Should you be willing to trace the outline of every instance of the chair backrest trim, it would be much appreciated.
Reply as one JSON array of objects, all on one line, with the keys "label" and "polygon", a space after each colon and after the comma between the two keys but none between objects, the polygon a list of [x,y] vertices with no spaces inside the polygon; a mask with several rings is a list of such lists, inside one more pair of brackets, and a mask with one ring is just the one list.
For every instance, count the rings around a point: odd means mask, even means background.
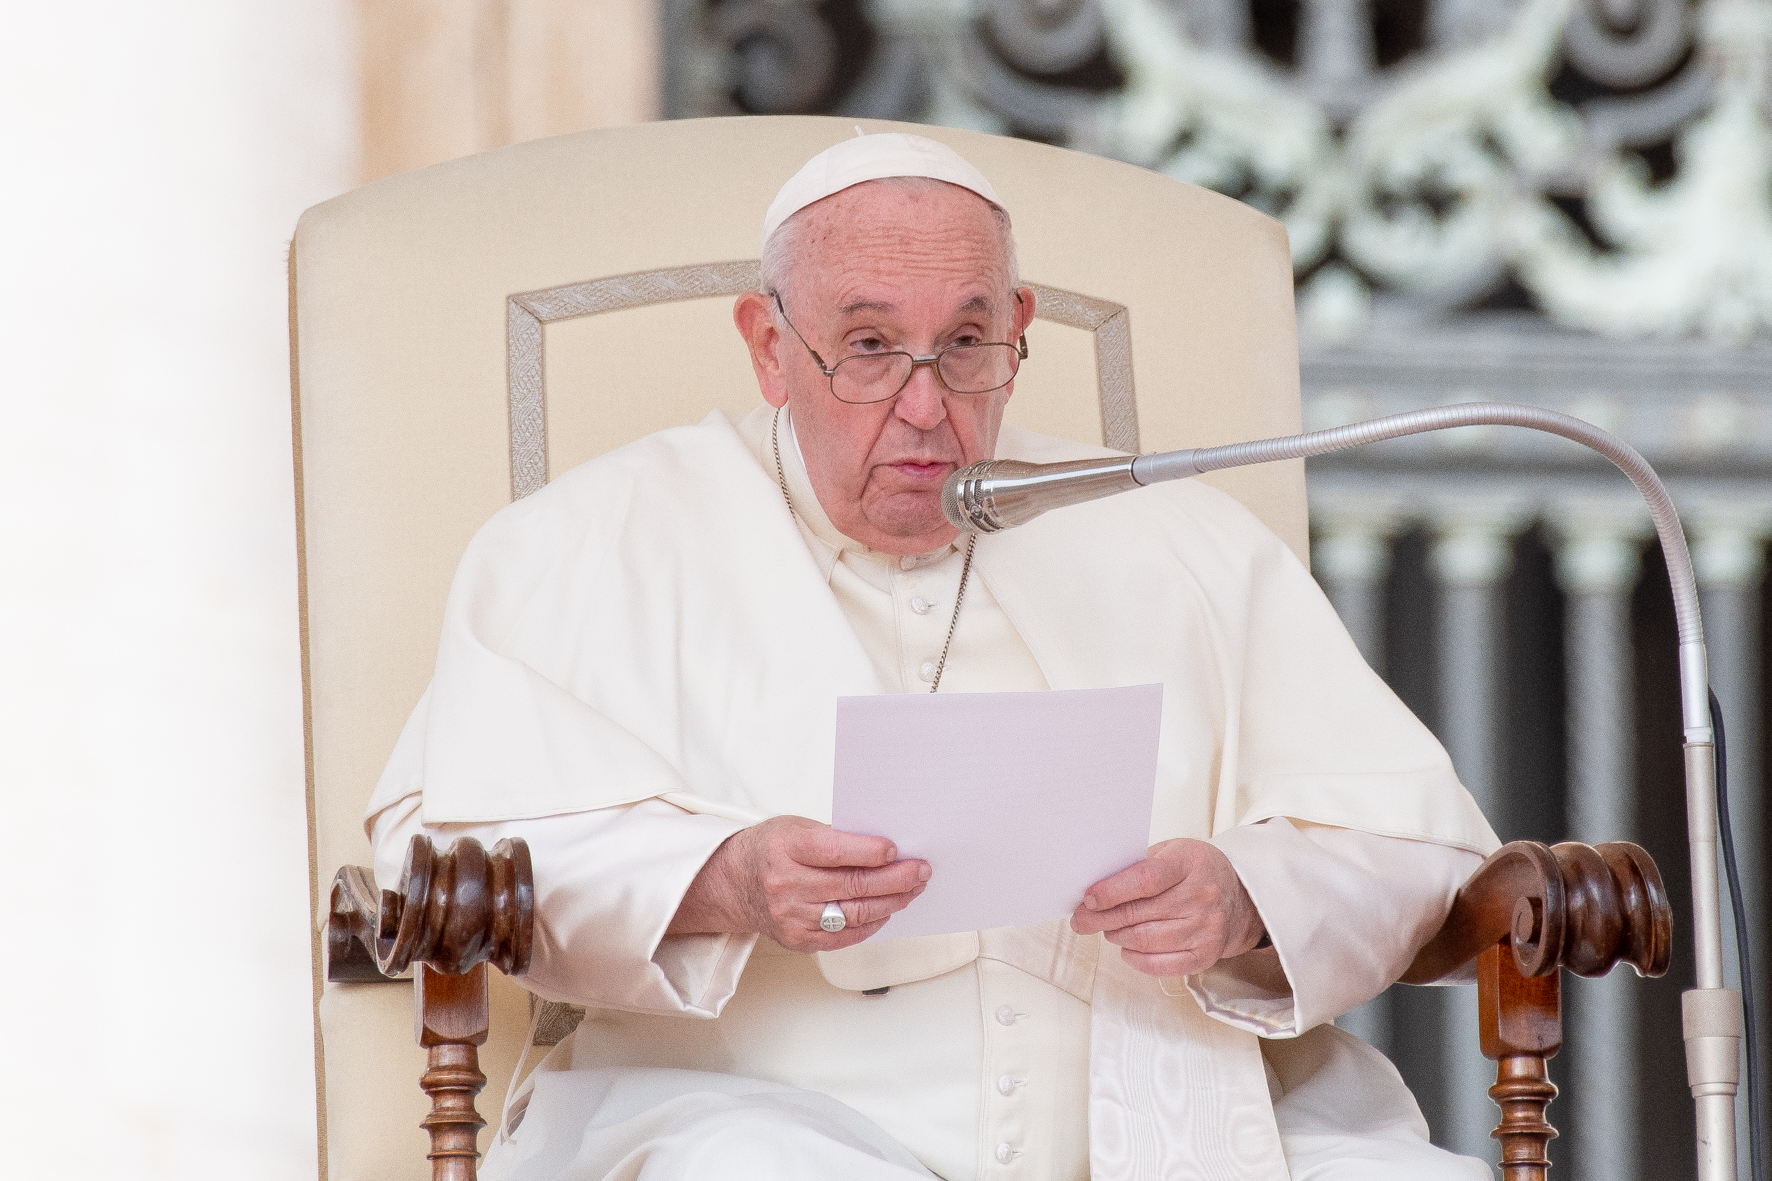
[{"label": "chair backrest trim", "polygon": [[[544,325],[560,321],[683,300],[736,295],[757,289],[760,281],[759,262],[747,260],[646,271],[569,284],[508,296],[507,319],[511,486],[514,501],[541,489],[548,482]],[[1119,304],[1040,284],[1029,284],[1035,295],[1036,317],[1093,332],[1104,444],[1114,450],[1137,453],[1139,444],[1128,308]]]}]

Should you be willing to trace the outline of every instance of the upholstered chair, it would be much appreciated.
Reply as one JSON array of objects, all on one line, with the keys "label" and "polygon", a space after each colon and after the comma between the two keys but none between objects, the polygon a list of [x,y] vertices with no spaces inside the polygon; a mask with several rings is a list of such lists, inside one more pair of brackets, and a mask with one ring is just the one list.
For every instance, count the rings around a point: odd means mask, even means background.
[{"label": "upholstered chair", "polygon": [[[472,1177],[480,1074],[492,1119],[532,1028],[542,1044],[569,1034],[575,1014],[559,1005],[537,1014],[522,986],[531,902],[524,850],[415,850],[407,883],[372,882],[364,809],[400,729],[430,677],[446,592],[468,539],[493,512],[570,467],[647,433],[759,402],[747,355],[730,319],[733,296],[756,287],[761,215],[777,187],[809,156],[856,131],[852,121],[808,117],[697,120],[582,133],[504,148],[377,182],[307,211],[289,258],[323,1176],[339,1181]],[[1022,278],[1039,293],[1010,421],[1129,453],[1296,433],[1301,419],[1291,266],[1284,228],[1242,203],[1125,164],[1018,140],[922,126],[913,130],[948,142],[986,173],[1014,213]],[[1500,1060],[1516,1176],[1542,1175],[1544,1056],[1558,1046],[1557,965],[1579,950],[1564,918],[1565,880],[1641,904],[1616,946],[1587,948],[1580,967],[1592,974],[1626,954],[1651,973],[1666,966],[1666,907],[1652,863],[1619,846],[1577,857],[1522,844],[1492,858],[1410,977],[1425,980],[1480,962],[1485,1053]],[[1307,557],[1304,468],[1289,462],[1210,476]],[[866,131],[912,129],[870,121]]]}]

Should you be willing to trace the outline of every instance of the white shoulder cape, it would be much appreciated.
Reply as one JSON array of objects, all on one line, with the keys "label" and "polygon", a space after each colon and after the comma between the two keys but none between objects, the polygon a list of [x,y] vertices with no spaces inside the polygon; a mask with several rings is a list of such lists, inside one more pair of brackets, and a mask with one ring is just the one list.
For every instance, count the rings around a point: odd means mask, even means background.
[{"label": "white shoulder cape", "polygon": [[[663,795],[689,808],[746,817],[791,813],[829,821],[836,697],[884,691],[770,480],[723,415],[658,433],[579,466],[492,517],[469,545],[448,599],[434,678],[370,804],[370,813],[419,790],[427,823],[509,820],[612,806]],[[979,538],[974,567],[1020,632],[1053,689],[1163,683],[1164,706],[1152,840],[1196,836],[1278,815],[1489,852],[1496,840],[1437,742],[1365,665],[1313,580],[1284,544],[1233,499],[1201,483],[1180,481],[1050,513],[1021,528]],[[1101,452],[1006,427],[998,454],[1041,461]]]}]

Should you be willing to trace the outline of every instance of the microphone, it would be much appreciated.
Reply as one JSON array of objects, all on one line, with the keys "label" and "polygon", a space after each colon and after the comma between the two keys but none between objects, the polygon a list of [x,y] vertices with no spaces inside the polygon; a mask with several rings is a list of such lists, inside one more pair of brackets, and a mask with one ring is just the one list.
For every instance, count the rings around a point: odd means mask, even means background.
[{"label": "microphone", "polygon": [[1470,402],[1417,411],[1299,435],[1162,453],[1037,464],[1013,460],[988,460],[957,470],[944,485],[940,502],[947,521],[962,532],[991,533],[1021,525],[1053,509],[1216,470],[1321,455],[1369,443],[1460,426],[1501,425],[1535,429],[1578,442],[1608,459],[1632,480],[1647,505],[1665,556],[1674,601],[1678,638],[1695,939],[1696,988],[1683,997],[1689,1084],[1697,1107],[1700,1175],[1705,1181],[1734,1177],[1734,1094],[1743,1014],[1739,992],[1726,988],[1723,967],[1718,855],[1719,809],[1707,663],[1695,576],[1683,531],[1665,485],[1645,459],[1626,442],[1574,416],[1522,403]]},{"label": "microphone", "polygon": [[964,532],[992,533],[1024,523],[1051,509],[1092,500],[1145,485],[1132,474],[1137,460],[1129,456],[1040,464],[1004,459],[983,461],[954,472],[942,486],[941,507],[948,522]]}]

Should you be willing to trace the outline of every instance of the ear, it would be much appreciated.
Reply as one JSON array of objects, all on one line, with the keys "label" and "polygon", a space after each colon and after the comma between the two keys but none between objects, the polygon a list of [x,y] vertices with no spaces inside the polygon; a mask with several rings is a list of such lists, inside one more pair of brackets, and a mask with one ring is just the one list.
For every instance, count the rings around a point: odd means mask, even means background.
[{"label": "ear", "polygon": [[775,319],[773,305],[770,298],[758,292],[747,292],[736,299],[733,311],[734,322],[749,351],[761,394],[767,403],[778,408],[787,402],[788,393],[784,370],[779,354],[781,335]]},{"label": "ear", "polygon": [[[1011,343],[1023,340],[1023,335],[1034,317],[1035,307],[1035,295],[1032,289],[1024,286],[1016,289],[1013,310],[1013,325],[1011,336]],[[1005,391],[1005,400],[1013,396],[1015,385],[1013,379]]]}]

